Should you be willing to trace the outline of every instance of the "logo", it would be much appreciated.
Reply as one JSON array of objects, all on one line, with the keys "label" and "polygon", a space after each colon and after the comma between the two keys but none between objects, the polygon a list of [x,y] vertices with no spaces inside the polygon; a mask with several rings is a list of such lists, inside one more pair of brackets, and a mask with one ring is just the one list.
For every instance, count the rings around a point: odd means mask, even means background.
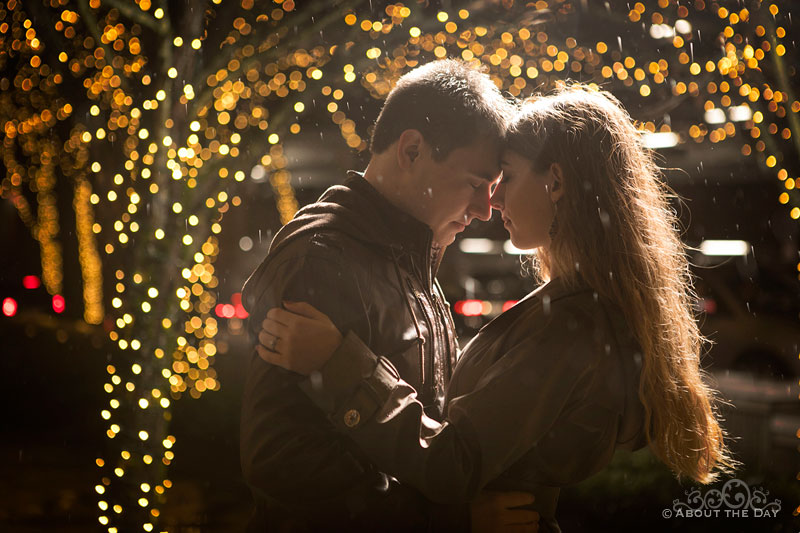
[{"label": "logo", "polygon": [[685,491],[687,501],[673,500],[672,508],[664,508],[661,516],[666,519],[675,518],[776,518],[781,509],[781,501],[777,499],[772,501],[768,499],[769,491],[759,487],[751,489],[747,483],[739,479],[731,479],[725,483],[721,489],[711,489],[704,494],[697,488]]}]

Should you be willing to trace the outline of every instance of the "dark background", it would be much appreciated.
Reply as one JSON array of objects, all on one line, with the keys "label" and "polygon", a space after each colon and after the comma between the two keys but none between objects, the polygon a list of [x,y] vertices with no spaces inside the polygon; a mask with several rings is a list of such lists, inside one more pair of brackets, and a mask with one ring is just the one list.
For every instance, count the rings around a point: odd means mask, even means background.
[{"label": "dark background", "polygon": [[[736,475],[751,487],[769,490],[768,500],[782,500],[780,518],[742,519],[664,519],[661,512],[676,500],[685,501],[693,483],[679,482],[645,450],[632,454],[619,454],[610,468],[576,487],[563,491],[558,512],[565,531],[600,530],[613,523],[611,530],[636,530],[642,523],[655,530],[791,531],[796,525],[793,510],[800,502],[797,478],[798,379],[797,356],[798,285],[794,265],[797,260],[797,229],[777,200],[777,183],[740,159],[728,164],[667,171],[667,179],[683,199],[675,202],[685,227],[684,240],[693,247],[708,238],[748,240],[754,248],[746,257],[709,258],[693,253],[701,306],[712,311],[702,316],[703,330],[717,342],[703,361],[732,405],[724,408],[726,426],[736,439],[733,445],[745,467]],[[106,378],[102,360],[111,352],[103,332],[86,326],[71,301],[80,297],[79,288],[66,288],[67,311],[58,317],[52,312],[44,289],[22,290],[21,276],[38,272],[36,246],[7,204],[2,204],[2,241],[8,251],[0,259],[0,288],[20,301],[20,311],[14,318],[0,317],[0,394],[7,413],[0,428],[0,524],[8,531],[83,531],[96,525],[94,485],[100,480],[94,462],[106,440],[99,407],[107,401],[102,385]],[[241,478],[238,461],[238,413],[249,348],[239,322],[221,320],[216,367],[222,384],[221,391],[173,402],[172,432],[177,438],[169,476],[173,481],[161,524],[176,531],[233,531],[242,529],[250,511],[250,496]],[[229,301],[262,258],[278,224],[271,191],[265,183],[260,192],[230,213],[221,235],[219,302]],[[532,280],[521,275],[519,256],[462,254],[457,243],[449,249],[439,276],[451,303],[465,298],[468,278],[474,297],[492,300],[517,299],[535,286]],[[318,147],[300,144],[286,149],[298,168],[293,177],[301,205],[314,200],[327,185],[342,179],[346,168],[363,168],[364,162],[347,151],[310,152]],[[506,239],[497,219],[467,229],[464,238]],[[464,340],[488,319],[456,316]],[[663,151],[664,166],[692,155]],[[255,243],[251,251],[240,250],[239,238],[249,235]]]}]

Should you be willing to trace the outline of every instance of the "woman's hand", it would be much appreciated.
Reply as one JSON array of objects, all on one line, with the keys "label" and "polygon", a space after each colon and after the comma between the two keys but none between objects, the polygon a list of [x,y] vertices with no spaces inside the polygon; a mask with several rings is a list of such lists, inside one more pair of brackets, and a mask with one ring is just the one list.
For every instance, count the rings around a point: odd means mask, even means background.
[{"label": "woman's hand", "polygon": [[524,492],[498,492],[485,490],[479,493],[477,497],[470,503],[471,519],[471,530],[474,533],[538,532],[539,520],[539,514],[535,511],[518,507],[527,506],[533,503],[535,498],[532,494]]},{"label": "woman's hand", "polygon": [[260,344],[256,346],[257,353],[264,361],[303,375],[308,375],[321,369],[342,342],[342,335],[327,315],[305,302],[284,302],[285,309],[273,308],[269,310],[258,335]]}]

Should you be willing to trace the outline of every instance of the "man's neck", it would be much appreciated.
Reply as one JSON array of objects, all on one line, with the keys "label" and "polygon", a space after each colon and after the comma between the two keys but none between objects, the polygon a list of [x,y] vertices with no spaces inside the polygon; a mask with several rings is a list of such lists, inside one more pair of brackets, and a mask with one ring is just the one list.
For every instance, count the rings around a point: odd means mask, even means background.
[{"label": "man's neck", "polygon": [[386,189],[391,189],[389,183],[391,179],[387,180],[384,176],[391,175],[382,168],[381,162],[372,157],[369,162],[363,174],[364,179],[370,183],[374,188],[390,201],[392,196],[393,196],[392,191]]},{"label": "man's neck", "polygon": [[[373,156],[367,166],[363,174],[364,179],[384,198],[396,208],[419,221],[405,206],[405,196],[399,180],[401,179],[396,168],[389,167],[381,158]],[[440,245],[434,243],[436,247]]]},{"label": "man's neck", "polygon": [[404,207],[403,194],[398,182],[398,177],[395,170],[387,167],[385,162],[376,157],[372,157],[369,162],[363,174],[364,179],[379,193],[389,202],[397,208],[409,214],[407,209]]}]

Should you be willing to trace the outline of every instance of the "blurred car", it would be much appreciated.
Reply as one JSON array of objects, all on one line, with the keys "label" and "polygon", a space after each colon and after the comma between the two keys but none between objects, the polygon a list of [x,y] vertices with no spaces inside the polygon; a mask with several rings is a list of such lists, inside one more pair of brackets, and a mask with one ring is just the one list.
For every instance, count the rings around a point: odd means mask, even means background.
[{"label": "blurred car", "polygon": [[744,257],[729,258],[722,263],[695,267],[698,310],[702,312],[701,319],[701,332],[714,343],[703,360],[704,368],[713,372],[727,370],[750,373],[755,376],[781,380],[800,377],[800,319],[800,284],[797,280],[773,273],[767,275],[752,258]]},{"label": "blurred car", "polygon": [[[800,283],[791,274],[791,269],[772,264],[773,271],[768,271],[755,260],[750,252],[740,256],[712,257],[699,253],[691,259],[698,298],[696,302],[702,333],[712,342],[702,359],[704,368],[713,372],[727,370],[751,373],[758,376],[785,379],[800,377]],[[452,304],[458,331],[463,341],[468,341],[481,327],[535,287],[534,281],[521,275],[524,270],[517,256],[499,253],[504,244],[481,239],[484,253],[464,253],[462,249],[454,251],[440,277],[448,299]]]}]

